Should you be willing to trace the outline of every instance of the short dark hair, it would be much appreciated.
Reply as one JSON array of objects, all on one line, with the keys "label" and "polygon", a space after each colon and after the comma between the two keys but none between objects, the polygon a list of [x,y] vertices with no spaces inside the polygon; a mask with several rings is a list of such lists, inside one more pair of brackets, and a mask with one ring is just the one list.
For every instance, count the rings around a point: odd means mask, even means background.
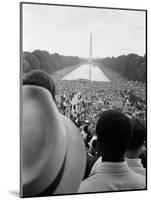
[{"label": "short dark hair", "polygon": [[34,70],[30,71],[30,72],[26,74],[25,78],[23,80],[23,85],[34,85],[44,87],[44,88],[49,90],[54,100],[55,100],[55,84],[53,80],[49,74],[48,73],[41,70]]},{"label": "short dark hair", "polygon": [[138,119],[137,118],[133,118],[131,121],[132,125],[132,136],[129,143],[128,148],[128,150],[135,150],[143,144],[146,140],[146,129],[145,124]]},{"label": "short dark hair", "polygon": [[131,123],[128,117],[121,112],[119,111],[114,110],[110,110],[102,112],[96,126],[96,133],[100,143],[102,150],[104,149],[108,151],[110,154],[111,155],[117,157],[117,158],[124,155],[127,149],[128,145],[132,132],[132,128]]}]

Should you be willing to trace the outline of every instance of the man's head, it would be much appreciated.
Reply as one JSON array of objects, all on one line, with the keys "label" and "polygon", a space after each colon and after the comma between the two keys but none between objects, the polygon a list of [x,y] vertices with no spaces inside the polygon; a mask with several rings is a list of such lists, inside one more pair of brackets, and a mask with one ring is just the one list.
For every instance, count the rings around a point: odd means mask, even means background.
[{"label": "man's head", "polygon": [[122,113],[118,111],[112,110],[107,110],[109,111],[105,111],[101,114],[96,126],[96,132],[99,142],[101,146],[102,154],[102,159],[109,159],[105,161],[119,162],[122,159],[124,159],[124,155],[127,149],[130,138],[132,133],[132,129],[130,120]]},{"label": "man's head", "polygon": [[133,126],[132,136],[129,143],[128,148],[127,154],[132,157],[132,156],[139,157],[139,156],[142,152],[144,145],[145,140],[146,142],[146,128],[144,124],[138,119],[137,118],[133,118],[132,121],[132,128]]},{"label": "man's head", "polygon": [[44,87],[46,89],[48,89],[52,96],[55,101],[55,84],[53,80],[52,79],[49,74],[41,70],[33,70],[31,71],[27,74],[23,80],[23,85],[32,85]]}]

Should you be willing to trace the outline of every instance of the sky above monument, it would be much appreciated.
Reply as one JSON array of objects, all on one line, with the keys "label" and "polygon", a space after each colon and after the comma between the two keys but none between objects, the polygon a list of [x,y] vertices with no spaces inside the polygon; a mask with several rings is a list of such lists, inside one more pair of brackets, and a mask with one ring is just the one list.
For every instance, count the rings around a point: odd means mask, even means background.
[{"label": "sky above monument", "polygon": [[104,9],[88,8],[76,7],[54,6],[30,4],[23,4],[23,51],[32,51],[37,49],[49,51],[49,53],[58,53],[62,55],[70,55],[84,57],[89,57],[90,39],[90,35],[92,31],[92,55],[95,59],[97,57],[101,58],[108,57],[117,56],[125,54],[134,53],[144,56],[146,47],[145,46],[146,27],[145,26],[145,11],[116,10],[112,9]]}]

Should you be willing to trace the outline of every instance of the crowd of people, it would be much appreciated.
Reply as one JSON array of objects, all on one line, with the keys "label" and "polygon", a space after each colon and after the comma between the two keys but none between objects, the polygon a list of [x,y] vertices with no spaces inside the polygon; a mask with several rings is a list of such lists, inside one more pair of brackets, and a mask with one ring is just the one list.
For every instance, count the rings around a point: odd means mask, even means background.
[{"label": "crowd of people", "polygon": [[56,99],[57,105],[60,111],[64,114],[71,118],[76,124],[76,125],[82,129],[82,125],[85,124],[85,121],[89,121],[90,125],[89,127],[94,134],[95,130],[95,126],[101,112],[110,109],[115,109],[120,111],[127,115],[130,118],[136,117],[145,122],[146,120],[146,86],[144,83],[134,82],[118,82],[120,83],[114,82],[90,82],[85,80],[69,81],[61,81],[55,86],[57,87],[56,92]]},{"label": "crowd of people", "polygon": [[[141,83],[137,81],[117,82],[91,82],[87,80],[67,81],[61,81],[57,84],[56,97],[57,105],[60,112],[69,117],[76,125],[79,129],[82,136],[85,142],[87,152],[89,157],[93,158],[91,163],[86,171],[85,178],[90,174],[91,168],[94,163],[95,157],[97,158],[96,153],[96,147],[92,147],[93,142],[95,142],[96,138],[96,124],[102,112],[112,109],[119,111],[125,114],[128,118],[132,120],[136,118],[144,124],[146,124],[146,83]],[[142,162],[146,168],[146,160],[142,153],[143,158]],[[94,153],[92,153],[93,149],[95,149]]]},{"label": "crowd of people", "polygon": [[146,85],[145,83],[129,81],[95,82],[91,82],[87,80],[77,80],[71,81],[61,80],[54,84],[51,78],[45,73],[39,71],[39,70],[26,75],[23,81],[23,85],[35,85],[44,87],[50,91],[60,113],[70,119],[76,126],[84,142],[87,159],[85,173],[81,184],[77,192],[80,193],[125,190],[146,189]]}]

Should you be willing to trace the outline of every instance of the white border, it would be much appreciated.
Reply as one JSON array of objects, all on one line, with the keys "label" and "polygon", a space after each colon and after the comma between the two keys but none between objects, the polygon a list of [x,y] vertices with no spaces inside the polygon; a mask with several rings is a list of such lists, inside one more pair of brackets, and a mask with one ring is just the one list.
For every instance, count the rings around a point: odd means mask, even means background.
[{"label": "white border", "polygon": [[[0,120],[1,124],[0,133],[0,161],[1,159],[0,168],[0,198],[2,199],[9,200],[19,198],[15,195],[19,188],[19,0],[12,0],[10,1],[6,0],[1,2],[0,7],[0,28],[1,26],[0,37],[1,56],[0,65],[0,103],[1,107],[0,112]],[[131,8],[138,9],[148,9],[148,20],[150,23],[151,13],[151,7],[149,4],[150,0],[125,0],[121,1],[117,0],[49,0],[44,1],[46,3],[70,4],[81,5],[107,7]],[[88,199],[88,200],[93,198],[98,199],[106,200],[110,199],[114,200],[123,199],[121,200],[133,199],[138,198],[136,200],[149,199],[150,190],[149,192],[150,184],[150,172],[148,169],[148,191],[129,192],[115,193],[106,193],[86,195],[60,196],[51,198],[55,199]],[[150,161],[149,157],[150,153],[150,149],[149,147],[151,142],[150,133],[150,123],[149,125],[150,118],[149,116],[150,112],[148,112],[148,162],[148,168],[150,165]],[[150,58],[148,60],[148,100],[150,96],[150,90],[149,88],[150,84],[149,77],[150,79]],[[148,22],[148,37],[151,33],[150,26]],[[150,41],[150,38],[148,38],[148,51],[151,49],[149,45]],[[34,0],[32,2],[44,2],[38,0]],[[150,108],[150,100],[148,103],[148,111]],[[150,52],[148,52],[148,59],[149,58],[151,57]],[[45,199],[51,199],[49,198],[45,197]]]}]

